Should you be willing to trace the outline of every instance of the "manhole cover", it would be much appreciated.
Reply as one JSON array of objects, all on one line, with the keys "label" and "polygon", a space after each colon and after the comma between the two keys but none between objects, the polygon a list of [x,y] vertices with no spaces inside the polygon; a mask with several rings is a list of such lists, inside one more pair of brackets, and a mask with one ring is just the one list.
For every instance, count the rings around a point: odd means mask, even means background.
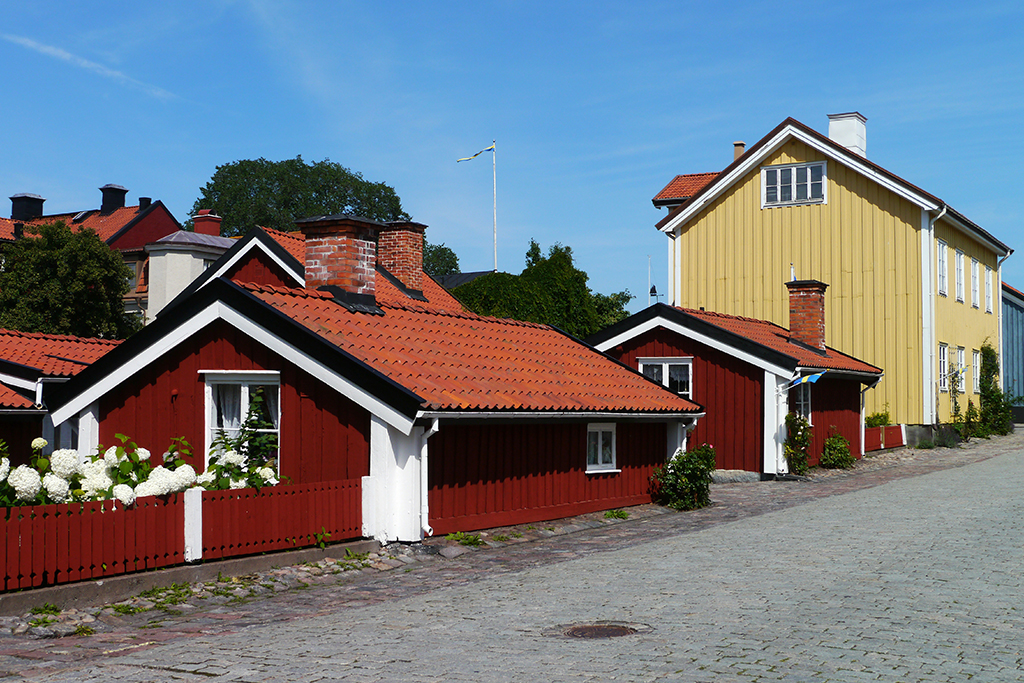
[{"label": "manhole cover", "polygon": [[654,629],[645,624],[610,621],[596,621],[598,622],[568,624],[546,629],[544,633],[549,636],[573,638],[598,639],[610,638],[650,632]]}]

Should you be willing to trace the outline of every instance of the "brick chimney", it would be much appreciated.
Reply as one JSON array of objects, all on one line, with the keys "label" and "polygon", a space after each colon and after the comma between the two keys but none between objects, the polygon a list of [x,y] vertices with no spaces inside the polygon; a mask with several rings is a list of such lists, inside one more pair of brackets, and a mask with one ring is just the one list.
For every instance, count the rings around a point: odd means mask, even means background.
[{"label": "brick chimney", "polygon": [[128,189],[118,185],[108,184],[100,188],[102,195],[102,201],[100,209],[100,213],[109,213],[125,206],[125,200]]},{"label": "brick chimney", "polygon": [[740,158],[744,154],[745,150],[745,142],[741,141],[736,141],[733,143],[734,147],[734,161]]},{"label": "brick chimney", "polygon": [[295,222],[305,237],[305,283],[307,288],[317,288],[323,286],[334,286],[348,293],[373,297],[375,293],[376,258],[378,233],[387,226],[372,220],[343,214],[300,219]]},{"label": "brick chimney", "polygon": [[193,229],[195,233],[216,236],[220,236],[220,229],[222,218],[214,214],[208,209],[202,209],[195,214],[192,218],[193,224]]},{"label": "brick chimney", "polygon": [[391,222],[381,228],[378,243],[377,262],[403,283],[407,289],[421,291],[423,286],[423,250],[425,225],[409,221]]},{"label": "brick chimney", "polygon": [[820,350],[825,350],[825,302],[824,295],[828,285],[817,280],[806,280],[800,281],[794,280],[786,283],[789,292],[790,306],[789,322],[791,338]]},{"label": "brick chimney", "polygon": [[29,221],[43,215],[43,204],[45,200],[42,196],[28,193],[20,193],[14,195],[9,198],[12,203],[11,219],[15,221]]}]

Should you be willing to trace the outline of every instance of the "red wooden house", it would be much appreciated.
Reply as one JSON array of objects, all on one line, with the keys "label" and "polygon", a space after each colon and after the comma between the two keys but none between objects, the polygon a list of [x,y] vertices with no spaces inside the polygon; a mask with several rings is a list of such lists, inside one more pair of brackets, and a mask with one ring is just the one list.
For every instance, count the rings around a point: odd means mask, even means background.
[{"label": "red wooden house", "polygon": [[[792,410],[807,416],[814,430],[809,463],[814,466],[833,427],[851,443],[851,453],[858,457],[863,453],[862,386],[873,386],[882,378],[881,370],[824,345],[824,292],[827,285],[814,281],[789,282],[792,329],[788,330],[766,321],[656,304],[586,340],[594,346],[683,396],[704,405],[708,416],[701,420],[691,438],[697,443],[711,443],[716,449],[718,469],[735,469],[774,475],[788,472],[782,448],[785,437],[785,415]],[[816,381],[800,382],[805,377]]]},{"label": "red wooden house", "polygon": [[415,223],[383,224],[344,215],[299,221],[303,236],[254,230],[157,315],[155,321],[48,398],[55,420],[77,419],[83,452],[111,442],[118,431],[155,450],[182,435],[197,447],[197,471],[214,434],[237,423],[254,388],[264,388],[280,442],[279,473],[295,483],[347,480],[362,486],[362,533],[383,540],[419,540],[423,535],[548,519],[650,501],[648,477],[684,439],[704,410],[550,326],[472,315],[422,271],[423,226]]}]

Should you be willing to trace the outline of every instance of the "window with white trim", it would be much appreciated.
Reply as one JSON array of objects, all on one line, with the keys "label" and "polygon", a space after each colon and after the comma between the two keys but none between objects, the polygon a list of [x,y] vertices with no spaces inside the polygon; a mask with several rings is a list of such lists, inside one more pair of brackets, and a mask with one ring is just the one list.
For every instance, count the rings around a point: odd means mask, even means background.
[{"label": "window with white trim", "polygon": [[280,426],[280,375],[276,372],[201,371],[206,380],[206,455],[208,465],[210,452],[219,433],[223,433],[229,438],[237,437],[257,395],[262,399],[258,402],[261,421],[266,427],[256,431],[277,435],[279,444]]},{"label": "window with white trim", "polygon": [[825,161],[801,164],[763,167],[761,171],[762,185],[762,208],[806,204],[819,204],[826,203],[827,174]]},{"label": "window with white trim", "polygon": [[639,371],[647,377],[665,386],[670,390],[688,399],[692,398],[692,357],[681,357],[677,358],[638,358]]},{"label": "window with white trim", "polygon": [[797,384],[793,389],[791,395],[793,406],[792,411],[803,417],[807,420],[808,424],[812,424],[811,388],[812,384],[808,382]]},{"label": "window with white trim", "polygon": [[978,394],[980,393],[980,369],[981,363],[979,350],[976,349],[972,351],[972,369],[973,389],[973,393]]},{"label": "window with white trim", "polygon": [[942,393],[948,391],[948,346],[944,343],[940,343],[938,347],[938,377],[939,389]]},{"label": "window with white trim", "polygon": [[980,308],[980,293],[979,270],[979,263],[976,259],[972,257],[971,262],[971,297],[972,307],[976,308]]},{"label": "window with white trim", "polygon": [[993,283],[992,270],[989,266],[985,266],[986,309],[986,313],[992,313],[993,299]]},{"label": "window with white trim", "polygon": [[956,371],[958,374],[958,387],[959,393],[966,393],[966,379],[964,375],[964,372],[966,368],[965,363],[965,347],[958,347],[957,352],[957,364]]},{"label": "window with white trim", "polygon": [[947,293],[948,271],[947,257],[948,247],[946,242],[941,239],[937,241],[937,264],[938,286],[938,294],[945,296]]},{"label": "window with white trim", "polygon": [[592,423],[587,425],[587,472],[611,472],[616,470],[615,423]]},{"label": "window with white trim", "polygon": [[964,253],[959,248],[955,252],[956,301],[963,303],[964,299]]}]

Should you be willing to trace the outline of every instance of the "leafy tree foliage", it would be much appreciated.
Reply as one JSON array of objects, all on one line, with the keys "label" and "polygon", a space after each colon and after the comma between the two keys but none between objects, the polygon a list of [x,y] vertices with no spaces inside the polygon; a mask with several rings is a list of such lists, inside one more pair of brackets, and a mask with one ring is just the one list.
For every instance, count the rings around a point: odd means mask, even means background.
[{"label": "leafy tree foliage", "polygon": [[274,162],[263,159],[237,161],[219,166],[193,206],[193,215],[201,209],[209,209],[222,218],[221,233],[226,236],[243,234],[256,225],[287,231],[295,230],[294,221],[304,217],[349,213],[383,222],[409,219],[409,215],[403,211],[400,200],[393,188],[383,183],[375,183],[365,180],[360,173],[351,171],[328,159],[310,164],[298,156],[294,159]]},{"label": "leafy tree foliage", "polygon": [[26,236],[4,247],[0,277],[0,327],[24,331],[92,337],[125,338],[142,326],[138,317],[124,311],[123,297],[129,290],[130,271],[119,255],[88,229],[73,233],[62,221],[34,228],[26,228]]},{"label": "leafy tree foliage", "polygon": [[486,274],[452,291],[465,306],[476,313],[549,324],[577,337],[584,338],[628,316],[625,307],[632,298],[628,290],[610,295],[594,294],[587,285],[588,275],[574,266],[571,248],[557,243],[551,246],[547,255],[543,255],[539,244],[532,239],[526,255],[526,267],[519,276],[502,273]]},{"label": "leafy tree foliage", "polygon": [[454,251],[442,243],[435,246],[424,240],[423,253],[423,271],[429,275],[436,276],[452,275],[460,272],[458,258]]}]

